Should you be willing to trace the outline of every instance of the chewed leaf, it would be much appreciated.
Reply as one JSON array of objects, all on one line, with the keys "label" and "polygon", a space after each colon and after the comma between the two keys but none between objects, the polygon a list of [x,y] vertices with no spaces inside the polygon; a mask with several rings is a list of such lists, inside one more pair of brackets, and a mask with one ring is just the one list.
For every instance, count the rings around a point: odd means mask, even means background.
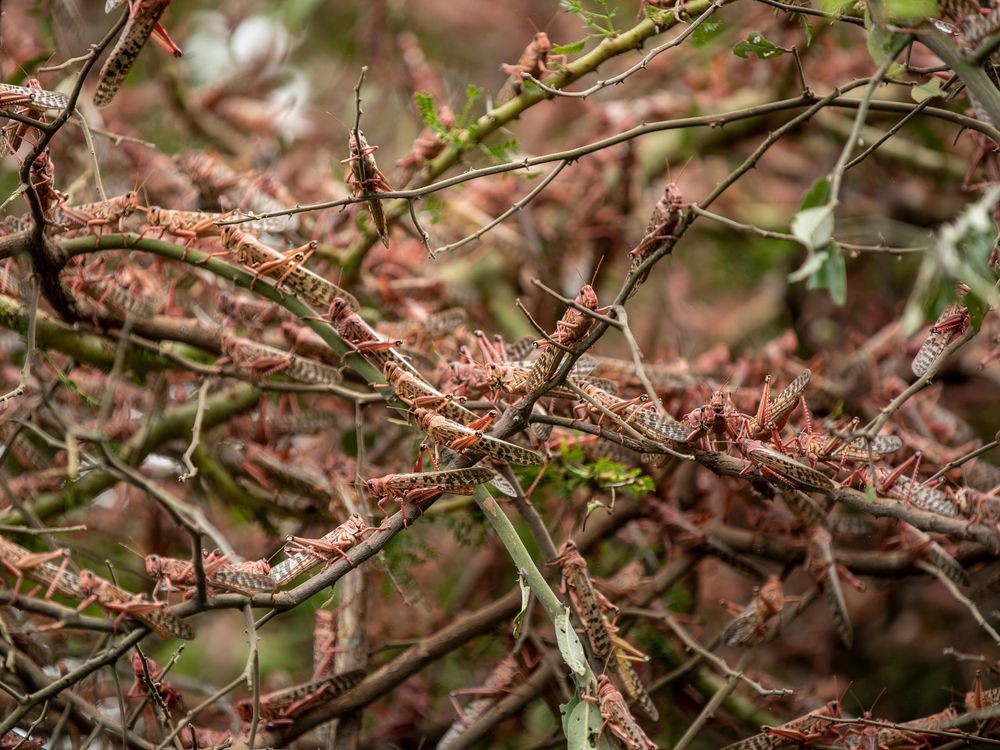
[{"label": "chewed leaf", "polygon": [[567,750],[608,750],[613,746],[609,738],[611,732],[601,733],[603,723],[598,704],[591,701],[585,701],[575,695],[569,702],[560,706]]},{"label": "chewed leaf", "polygon": [[583,677],[587,671],[586,658],[579,637],[571,625],[568,607],[564,614],[557,616],[555,620],[555,627],[558,646],[563,659],[573,672]]},{"label": "chewed leaf", "polygon": [[748,58],[751,53],[756,55],[758,59],[765,60],[771,59],[784,54],[787,50],[774,44],[768,40],[758,31],[752,31],[745,40],[737,43],[733,48],[733,53],[742,58]]}]

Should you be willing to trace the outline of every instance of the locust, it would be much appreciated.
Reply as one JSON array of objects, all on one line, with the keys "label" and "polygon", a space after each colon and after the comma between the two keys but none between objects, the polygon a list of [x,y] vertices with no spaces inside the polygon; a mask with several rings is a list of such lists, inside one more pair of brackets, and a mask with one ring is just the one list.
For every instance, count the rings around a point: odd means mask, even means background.
[{"label": "locust", "polygon": [[859,472],[860,480],[866,484],[873,483],[880,495],[885,495],[924,510],[953,518],[959,515],[958,506],[942,491],[917,481],[902,474],[908,463],[904,463],[891,472],[875,466],[874,476],[869,466],[863,467]]},{"label": "locust", "polygon": [[784,606],[784,594],[781,580],[776,576],[771,575],[763,585],[754,588],[753,598],[748,606],[740,610],[724,631],[723,640],[727,646],[750,646],[759,643],[766,633],[767,624],[774,616],[779,616]]},{"label": "locust", "polygon": [[552,44],[547,34],[540,31],[534,34],[532,40],[522,52],[516,64],[503,64],[501,68],[509,77],[495,99],[495,106],[500,106],[518,96],[522,93],[525,76],[529,75],[537,80],[550,71],[547,66],[550,58],[555,59],[565,60],[565,56],[551,54]]},{"label": "locust", "polygon": [[801,400],[802,394],[808,385],[812,374],[810,370],[806,369],[797,377],[777,396],[773,399],[769,399],[770,391],[770,375],[766,376],[764,389],[756,414],[746,422],[746,435],[753,439],[761,439],[771,436],[776,436],[787,422],[790,416]]},{"label": "locust", "polygon": [[[563,347],[572,347],[587,335],[593,326],[594,318],[570,305],[556,325],[556,330],[551,339]],[[530,393],[551,380],[558,368],[564,353],[562,349],[544,339],[536,342],[536,346],[542,349],[542,353],[532,366],[524,388]],[[587,284],[581,290],[574,302],[587,309],[597,311],[598,301],[596,293],[591,285]]]},{"label": "locust", "polygon": [[384,515],[388,515],[383,506],[390,499],[396,499],[402,507],[405,501],[419,502],[445,492],[452,494],[469,495],[473,494],[475,486],[490,481],[495,475],[491,469],[483,467],[468,468],[399,474],[390,474],[380,478],[365,480],[364,484],[366,491],[379,499],[377,505]]},{"label": "locust", "polygon": [[84,597],[77,610],[81,611],[92,603],[118,614],[118,618],[130,617],[140,621],[151,629],[161,638],[165,639],[174,637],[192,641],[194,634],[190,626],[165,609],[165,602],[151,602],[122,590],[109,581],[100,578],[91,571],[85,569],[79,573],[79,587]]},{"label": "locust", "polygon": [[434,442],[461,453],[467,449],[483,453],[493,459],[507,463],[526,465],[540,465],[544,463],[544,458],[540,453],[508,442],[485,435],[481,432],[459,424],[435,412],[417,406],[413,410],[417,423]]},{"label": "locust", "polygon": [[688,428],[665,413],[661,414],[650,407],[644,396],[636,400],[623,400],[594,385],[584,379],[578,383],[579,388],[604,409],[621,417],[624,422],[652,441],[661,443],[669,441],[678,442],[685,442],[689,434]]},{"label": "locust", "polygon": [[913,374],[919,377],[924,375],[941,356],[949,344],[967,331],[970,324],[970,316],[968,311],[964,306],[957,304],[946,309],[939,317],[929,331],[927,337],[913,360],[911,367]]},{"label": "locust", "polygon": [[[436,746],[437,750],[449,750],[466,729],[495,704],[502,692],[512,686],[519,672],[517,660],[511,655],[500,661],[480,687],[453,691],[448,695],[459,717],[444,734]],[[479,696],[463,712],[456,698],[461,695]]]},{"label": "locust", "polygon": [[169,37],[160,23],[160,19],[169,4],[170,0],[130,0],[130,15],[120,36],[99,73],[98,82],[94,97],[94,104],[99,107],[107,106],[121,87],[128,73],[138,57],[147,40],[153,35],[176,57],[182,56],[181,50]]},{"label": "locust", "polygon": [[831,701],[823,706],[777,727],[764,727],[761,733],[726,746],[721,750],[770,750],[789,744],[805,744],[821,737],[829,731],[830,723],[825,718],[838,718],[842,715],[839,701]]},{"label": "locust", "polygon": [[466,426],[478,419],[476,414],[462,406],[456,399],[440,393],[411,371],[402,367],[391,359],[386,361],[383,367],[383,374],[388,384],[400,399],[410,405],[433,405],[438,414]]},{"label": "locust", "polygon": [[814,577],[826,597],[835,628],[841,639],[849,649],[853,646],[853,632],[840,581],[841,574],[847,572],[837,564],[832,547],[832,537],[829,531],[821,526],[815,526],[811,532],[808,543],[806,568]]},{"label": "locust", "polygon": [[150,206],[147,210],[147,227],[158,229],[160,238],[166,233],[185,240],[185,247],[189,246],[198,240],[207,237],[221,236],[223,228],[216,223],[231,216],[233,212],[221,213],[202,211],[187,211],[162,208],[157,206]]},{"label": "locust", "polygon": [[31,87],[24,87],[0,82],[0,108],[11,106],[27,106],[35,110],[44,111],[48,110],[55,111],[65,110],[69,103],[68,97],[62,93]]},{"label": "locust", "polygon": [[899,723],[896,728],[878,728],[877,740],[880,746],[891,748],[900,747],[905,748],[920,747],[924,746],[926,737],[921,737],[921,730],[931,729],[936,730],[948,729],[953,726],[958,716],[957,712],[954,708],[950,707],[942,711],[910,721]]},{"label": "locust", "polygon": [[621,693],[615,688],[608,677],[604,674],[597,676],[597,696],[583,695],[584,700],[598,703],[603,721],[599,735],[607,728],[630,750],[657,750],[658,746],[647,736],[630,712]]},{"label": "locust", "polygon": [[[630,271],[634,273],[641,264],[658,248],[668,241],[675,238],[674,234],[680,226],[686,206],[681,193],[676,183],[671,181],[667,186],[663,195],[655,205],[644,233],[638,244],[628,253],[630,261]],[[647,273],[640,281],[645,281]]]},{"label": "locust", "polygon": [[227,333],[221,336],[221,346],[223,354],[237,366],[251,371],[263,379],[272,374],[280,373],[292,380],[303,383],[323,385],[336,384],[343,381],[339,370],[328,365],[273,347]]},{"label": "locust", "polygon": [[946,577],[954,583],[961,586],[968,586],[970,582],[968,573],[964,568],[942,545],[937,542],[927,533],[909,524],[901,524],[903,544],[943,573]]},{"label": "locust", "polygon": [[319,608],[314,615],[313,640],[313,661],[314,669],[311,680],[315,681],[330,675],[334,669],[334,657],[338,650],[336,646],[337,636],[337,612]]},{"label": "locust", "polygon": [[[203,567],[207,583],[212,587],[244,594],[268,593],[274,590],[274,580],[268,573],[269,567],[265,561],[253,561],[251,566],[229,563],[224,555],[211,553],[205,556]],[[148,575],[158,581],[162,581],[168,590],[174,585],[191,586],[196,585],[196,573],[193,562],[152,554],[145,557],[145,568]]]},{"label": "locust", "polygon": [[[350,156],[341,163],[350,163],[351,169],[347,177],[347,184],[354,190],[354,195],[364,197],[374,193],[391,192],[392,188],[383,173],[378,168],[373,154],[379,146],[370,146],[361,130],[351,130],[349,134],[349,148]],[[365,201],[379,237],[384,246],[389,247],[389,234],[385,214],[380,199],[371,199]]]},{"label": "locust", "polygon": [[337,299],[341,300],[353,311],[360,309],[360,305],[354,296],[321,276],[303,267],[303,263],[316,248],[315,241],[282,253],[268,246],[252,235],[242,231],[231,225],[226,225],[221,234],[223,245],[237,256],[239,261],[255,272],[257,278],[264,276],[274,279],[276,290],[283,285],[315,308],[329,308]]},{"label": "locust", "polygon": [[134,190],[103,201],[59,207],[54,213],[53,223],[64,231],[85,230],[100,235],[102,230],[115,226],[120,233],[123,229],[123,221],[138,208],[138,195]]},{"label": "locust", "polygon": [[375,367],[381,370],[391,361],[408,371],[413,370],[406,361],[396,350],[403,342],[399,340],[386,340],[372,329],[347,301],[338,297],[332,303],[327,314],[332,324],[346,344],[354,351]]},{"label": "locust", "polygon": [[807,456],[813,461],[831,465],[834,458],[839,458],[842,463],[866,463],[870,460],[877,460],[902,448],[902,442],[899,437],[892,435],[880,435],[869,438],[860,437],[849,442],[837,435],[824,435],[810,432],[796,436],[791,442],[803,456]]},{"label": "locust", "polygon": [[757,440],[743,438],[738,441],[739,450],[750,460],[747,466],[741,473],[745,474],[751,470],[754,465],[759,466],[764,475],[775,478],[788,486],[820,490],[833,490],[835,486],[833,480],[815,469],[799,462]]},{"label": "locust", "polygon": [[363,517],[358,514],[352,514],[348,520],[317,540],[307,540],[293,537],[291,544],[286,547],[286,552],[292,556],[272,567],[271,574],[276,586],[282,586],[302,574],[324,562],[328,562],[330,552],[349,560],[345,551],[362,539],[369,529]]},{"label": "locust", "polygon": [[[39,583],[48,585],[46,598],[50,598],[56,592],[73,599],[81,599],[85,596],[79,586],[77,577],[67,570],[69,559],[66,550],[59,550],[34,553],[0,535],[0,564],[16,577],[16,582],[13,590],[12,599],[16,597],[25,576]],[[54,560],[63,560],[58,565]]]},{"label": "locust", "polygon": [[631,664],[632,660],[645,658],[636,648],[617,635],[617,628],[605,614],[610,611],[618,612],[617,608],[593,586],[586,562],[573,540],[567,540],[560,549],[560,554],[550,563],[559,565],[562,573],[563,592],[568,591],[584,625],[595,657],[603,663],[608,663],[630,698],[638,703],[652,720],[658,720],[658,712],[650,697]]},{"label": "locust", "polygon": [[[364,670],[355,670],[347,672],[330,675],[316,681],[305,683],[262,695],[259,701],[259,720],[267,722],[292,720],[306,709],[322,701],[330,701],[346,692],[361,682],[365,675]],[[243,721],[248,722],[252,720],[253,710],[253,700],[245,699],[236,704],[237,711]]]}]

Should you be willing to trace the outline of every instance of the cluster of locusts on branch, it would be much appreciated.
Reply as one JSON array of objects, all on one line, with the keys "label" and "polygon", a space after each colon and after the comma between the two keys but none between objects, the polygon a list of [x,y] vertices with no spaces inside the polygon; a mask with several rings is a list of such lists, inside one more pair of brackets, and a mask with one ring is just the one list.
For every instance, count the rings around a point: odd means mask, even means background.
[{"label": "cluster of locusts on branch", "polygon": [[[3,457],[21,470],[2,486],[12,501],[0,521],[29,520],[33,512],[125,482],[146,492],[195,539],[191,560],[150,553],[143,562],[154,596],[142,596],[75,564],[69,550],[35,551],[0,536],[0,563],[15,582],[5,602],[54,621],[34,629],[119,629],[129,620],[140,626],[121,654],[149,629],[162,638],[194,639],[190,616],[216,606],[292,608],[382,550],[392,537],[411,527],[441,494],[472,496],[487,516],[502,495],[528,519],[549,565],[561,572],[563,599],[574,623],[559,631],[560,649],[582,690],[567,717],[634,750],[656,748],[631,708],[655,723],[659,716],[641,650],[625,638],[621,606],[596,586],[578,542],[568,536],[555,546],[530,500],[576,449],[592,464],[614,465],[618,486],[634,486],[671,545],[719,560],[756,583],[746,603],[726,603],[732,617],[709,647],[667,615],[671,633],[713,668],[764,695],[778,695],[713,654],[716,645],[749,648],[771,641],[789,623],[784,582],[801,565],[814,582],[798,603],[823,595],[834,631],[849,649],[855,636],[843,583],[865,590],[855,572],[886,573],[880,517],[894,518],[895,571],[922,572],[939,580],[994,641],[1000,637],[962,590],[972,584],[965,562],[1000,551],[1000,470],[980,457],[989,450],[925,388],[950,357],[976,334],[968,308],[960,301],[941,314],[909,354],[912,385],[899,378],[902,342],[895,323],[835,361],[799,361],[795,338],[783,337],[733,361],[715,351],[692,363],[644,360],[624,306],[696,215],[673,181],[666,187],[639,242],[620,254],[628,265],[620,292],[604,301],[589,283],[572,299],[535,284],[565,309],[551,330],[523,309],[537,335],[514,342],[469,327],[463,307],[446,305],[443,281],[398,275],[339,285],[307,266],[323,256],[315,215],[292,210],[292,192],[271,176],[241,173],[209,154],[185,154],[173,166],[198,192],[200,207],[188,210],[152,205],[137,190],[91,203],[72,203],[59,186],[48,145],[55,128],[75,116],[70,97],[33,85],[0,85],[4,150],[23,163],[31,212],[4,221],[1,239],[22,242],[51,307],[79,318],[75,333],[37,306],[38,293],[14,258],[4,266],[0,317],[29,340],[25,368],[4,367],[19,386],[4,396]],[[314,672],[308,682],[261,695],[257,679],[226,728],[203,726],[194,711],[170,730],[170,739],[197,746],[305,731],[331,702],[374,678],[363,669],[336,670],[333,655],[339,648],[328,611],[316,615]],[[333,502],[331,530],[318,537],[290,534],[268,558],[242,562],[196,508],[137,469],[154,449],[170,455],[183,437],[183,481],[204,473],[255,510],[272,503],[290,516],[308,520],[307,503]],[[838,701],[730,746],[747,750],[840,739],[859,748],[911,746],[963,735],[950,730],[961,720],[953,709],[890,727],[842,719]],[[159,23],[167,1],[136,0],[99,79],[94,103],[109,104],[150,34],[179,52]],[[393,220],[379,195],[393,190],[356,122],[346,141],[347,185],[385,247],[393,244]],[[153,702],[164,727],[184,697],[153,661],[136,652],[130,699]],[[516,680],[521,665],[514,656],[501,661],[476,700],[445,733],[438,747],[449,748]],[[696,463],[716,476],[703,513],[671,504],[653,485]],[[513,66],[497,104],[524,93],[525,80],[546,77],[559,57],[541,31]],[[298,437],[356,431],[357,464],[334,460],[319,468],[299,454]],[[770,559],[786,565],[780,574],[758,561],[755,537],[730,521],[729,503],[749,484],[755,492],[735,516],[755,531],[780,540]],[[364,427],[384,399],[376,424],[395,441],[416,434],[420,445],[364,457]],[[425,134],[399,166],[410,171],[442,153],[445,143]],[[608,329],[622,334],[631,358],[598,356],[592,347]],[[169,372],[160,395],[135,387],[120,377],[125,369],[136,373]],[[1,737],[49,695],[40,687],[0,723]],[[978,681],[965,700],[969,712],[997,705],[1000,697]],[[156,429],[139,418],[156,412],[162,399],[175,400],[172,426]],[[594,484],[594,506],[614,511],[614,485]],[[352,291],[375,309],[402,309],[399,320],[374,321]],[[31,363],[33,347],[62,351],[70,358]],[[111,624],[82,614],[93,604],[114,618]],[[328,479],[355,474],[355,494]],[[37,390],[43,407],[32,413],[25,397]],[[31,367],[50,379],[36,390]],[[203,537],[220,543],[220,550],[203,552]],[[514,537],[503,537],[513,557],[520,553]],[[428,242],[410,202],[414,230]],[[13,639],[3,653],[22,659]],[[579,719],[596,704],[599,720]],[[257,419],[236,417],[258,405]]]}]

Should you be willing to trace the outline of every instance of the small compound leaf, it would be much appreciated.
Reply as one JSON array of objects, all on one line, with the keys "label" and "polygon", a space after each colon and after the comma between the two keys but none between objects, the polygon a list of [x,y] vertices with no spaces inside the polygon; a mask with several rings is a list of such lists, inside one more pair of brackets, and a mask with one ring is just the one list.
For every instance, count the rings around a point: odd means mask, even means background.
[{"label": "small compound leaf", "polygon": [[585,38],[576,42],[570,43],[563,45],[556,45],[552,47],[552,53],[559,55],[572,55],[580,53],[584,49],[586,42]]},{"label": "small compound leaf", "polygon": [[745,59],[751,54],[755,54],[759,59],[764,60],[772,59],[785,53],[787,50],[774,44],[768,40],[759,31],[751,31],[746,40],[738,42],[733,48],[733,53],[738,56]]},{"label": "small compound leaf", "polygon": [[554,623],[559,650],[564,660],[574,674],[584,676],[587,672],[586,658],[579,637],[571,625],[569,611],[567,607],[564,614],[557,616]]},{"label": "small compound leaf", "polygon": [[930,80],[923,84],[911,88],[911,96],[914,101],[919,103],[927,99],[939,97],[944,95],[940,79],[933,77]]},{"label": "small compound leaf", "polygon": [[834,209],[832,204],[824,204],[826,205],[800,210],[793,218],[790,225],[791,233],[809,250],[816,250],[825,246],[831,241],[834,227]]}]

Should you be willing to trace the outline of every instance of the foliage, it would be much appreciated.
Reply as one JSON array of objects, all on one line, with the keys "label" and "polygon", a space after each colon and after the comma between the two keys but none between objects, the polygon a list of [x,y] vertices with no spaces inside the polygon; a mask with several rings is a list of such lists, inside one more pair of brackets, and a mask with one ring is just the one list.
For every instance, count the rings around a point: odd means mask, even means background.
[{"label": "foliage", "polygon": [[[957,715],[987,705],[997,681],[996,571],[1000,540],[998,251],[1000,96],[973,52],[996,23],[990,15],[938,18],[922,0],[853,4],[564,0],[552,17],[532,4],[255,2],[216,6],[137,0],[103,16],[96,4],[4,5],[0,35],[0,187],[6,196],[0,226],[0,660],[0,743],[4,748],[109,747],[432,747],[711,748],[771,744],[765,724],[819,747],[876,737],[815,716],[847,684],[878,717],[906,723],[937,712],[943,735],[907,734],[909,743],[935,748],[1000,728]],[[176,58],[142,38],[159,22],[184,51]]]}]

